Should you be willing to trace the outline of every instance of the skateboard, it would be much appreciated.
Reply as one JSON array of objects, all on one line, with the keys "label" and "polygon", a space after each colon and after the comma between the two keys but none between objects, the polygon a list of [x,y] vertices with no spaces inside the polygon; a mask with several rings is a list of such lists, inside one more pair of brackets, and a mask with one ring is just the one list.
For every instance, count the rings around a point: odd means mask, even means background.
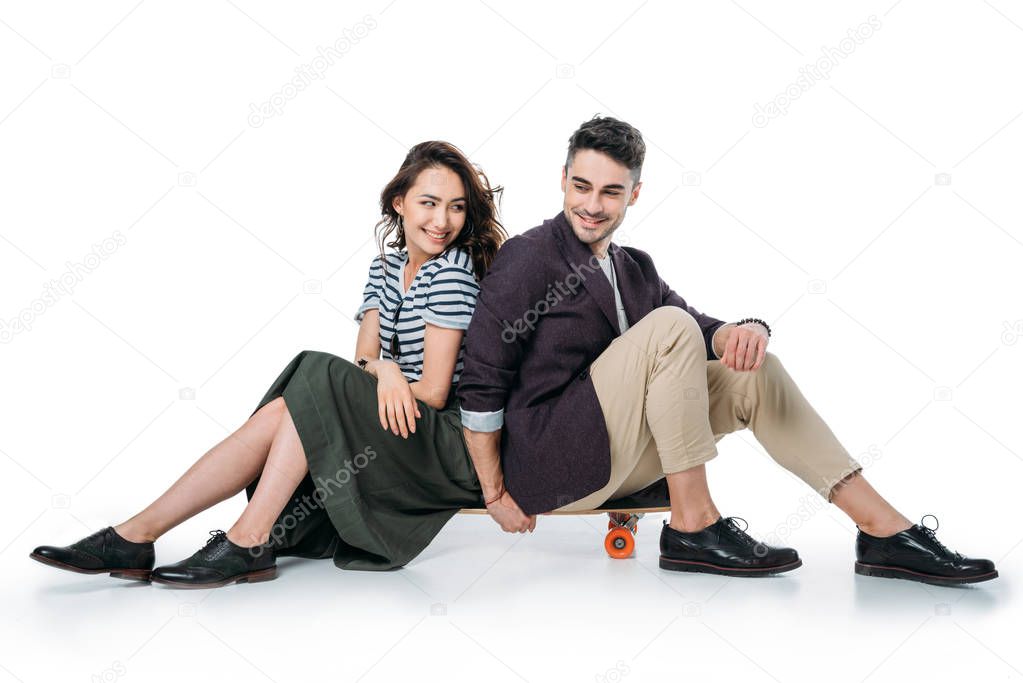
[{"label": "skateboard", "polygon": [[[638,531],[638,521],[647,513],[655,513],[670,512],[670,506],[649,506],[647,507],[603,507],[599,509],[572,511],[553,511],[540,514],[545,515],[574,515],[607,514],[609,519],[608,524],[608,531],[604,541],[604,549],[612,559],[626,559],[633,554],[635,546],[635,535]],[[486,508],[464,508],[460,513],[473,514],[488,514]]]}]

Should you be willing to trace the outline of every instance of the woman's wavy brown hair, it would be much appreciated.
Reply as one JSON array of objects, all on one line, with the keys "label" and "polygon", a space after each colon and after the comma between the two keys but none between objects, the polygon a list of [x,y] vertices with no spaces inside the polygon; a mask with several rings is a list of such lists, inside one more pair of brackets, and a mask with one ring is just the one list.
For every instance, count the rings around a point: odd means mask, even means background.
[{"label": "woman's wavy brown hair", "polygon": [[[498,249],[508,237],[498,217],[497,203],[503,191],[502,186],[492,187],[486,175],[455,146],[443,141],[426,141],[411,148],[396,175],[384,188],[380,197],[381,218],[375,228],[382,257],[387,246],[399,250],[406,247],[404,231],[399,225],[399,216],[393,205],[395,197],[404,197],[422,171],[431,168],[446,167],[459,176],[466,191],[466,223],[453,243],[447,248],[461,247],[468,251],[472,259],[475,278],[480,281],[488,270]],[[393,232],[394,239],[387,241]]]}]

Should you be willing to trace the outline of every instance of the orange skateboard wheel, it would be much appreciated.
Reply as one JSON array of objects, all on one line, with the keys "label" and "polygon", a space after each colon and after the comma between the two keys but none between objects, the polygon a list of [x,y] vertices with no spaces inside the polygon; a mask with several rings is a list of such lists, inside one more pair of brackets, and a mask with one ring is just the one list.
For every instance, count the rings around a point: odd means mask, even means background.
[{"label": "orange skateboard wheel", "polygon": [[608,555],[615,559],[624,559],[630,557],[634,551],[635,543],[632,532],[622,526],[609,531],[605,538],[605,549]]}]

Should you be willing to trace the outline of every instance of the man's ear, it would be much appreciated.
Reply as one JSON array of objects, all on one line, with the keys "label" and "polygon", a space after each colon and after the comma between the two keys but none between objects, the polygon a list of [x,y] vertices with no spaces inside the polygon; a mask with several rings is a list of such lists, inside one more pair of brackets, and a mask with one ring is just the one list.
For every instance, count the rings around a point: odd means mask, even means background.
[{"label": "man's ear", "polygon": [[642,187],[642,180],[634,185],[631,193],[629,202],[627,206],[632,206],[637,200],[639,196],[641,185]]},{"label": "man's ear", "polygon": [[567,165],[562,168],[561,186],[561,190],[563,193],[566,191],[567,183]]}]

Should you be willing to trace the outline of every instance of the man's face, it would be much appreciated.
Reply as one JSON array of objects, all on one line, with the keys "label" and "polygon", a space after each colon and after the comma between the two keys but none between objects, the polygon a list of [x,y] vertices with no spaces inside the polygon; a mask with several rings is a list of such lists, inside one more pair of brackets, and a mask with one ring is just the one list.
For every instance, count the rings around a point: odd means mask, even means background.
[{"label": "man's face", "polygon": [[632,176],[628,168],[604,153],[588,149],[577,151],[563,171],[561,186],[564,193],[564,213],[578,239],[589,246],[595,254],[604,255],[611,241],[612,234],[624,220],[627,208],[637,200],[642,182],[633,184]]}]

